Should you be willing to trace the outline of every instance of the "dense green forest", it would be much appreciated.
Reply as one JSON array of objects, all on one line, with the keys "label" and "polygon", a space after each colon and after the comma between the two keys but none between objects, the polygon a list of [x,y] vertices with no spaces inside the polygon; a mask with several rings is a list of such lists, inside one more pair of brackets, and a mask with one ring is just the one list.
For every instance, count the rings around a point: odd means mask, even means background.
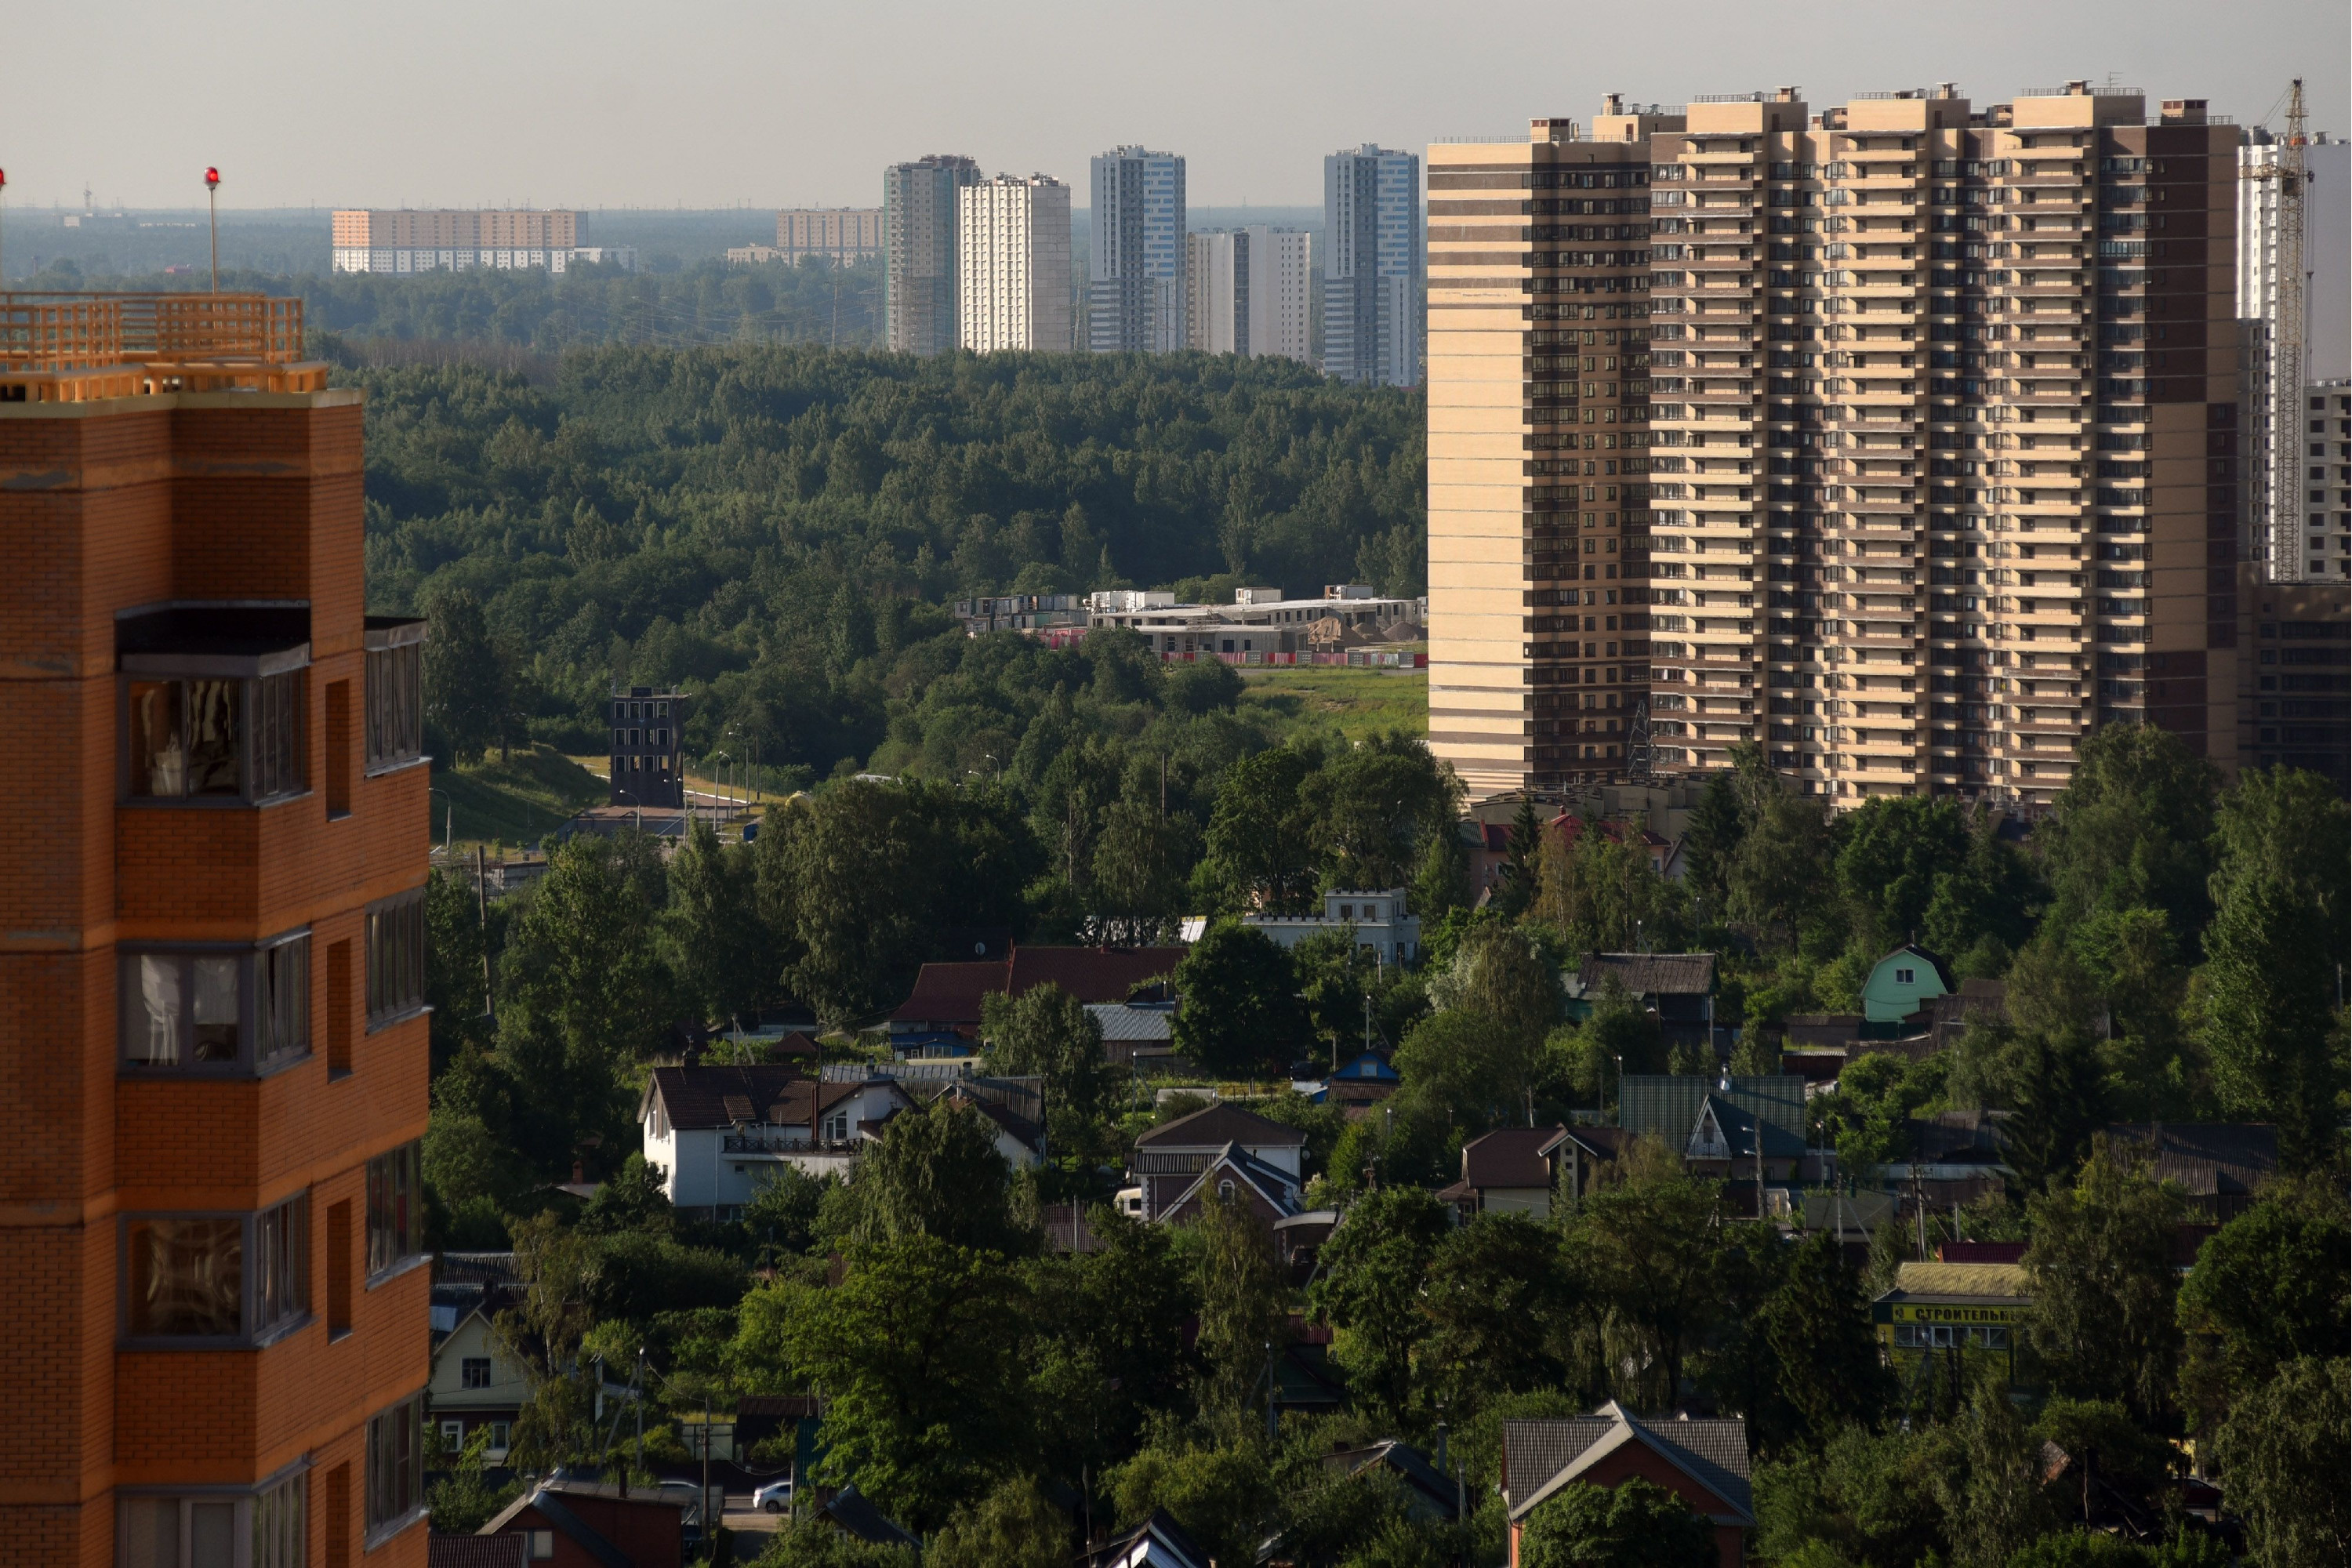
[{"label": "dense green forest", "polygon": [[[435,657],[445,676],[482,694],[446,710],[478,715],[436,751],[470,755],[490,721],[499,739],[601,751],[601,701],[616,679],[692,690],[688,743],[698,757],[731,731],[764,758],[822,776],[893,740],[961,775],[998,770],[1051,684],[989,721],[941,714],[1000,663],[1034,668],[1032,650],[969,643],[942,603],[961,595],[1179,584],[1209,592],[1244,579],[1309,591],[1343,579],[1418,593],[1426,553],[1420,399],[1408,391],[1343,387],[1290,362],[1200,356],[962,356],[933,360],[759,346],[681,352],[613,349],[568,354],[552,386],[465,365],[350,369],[344,379],[368,391],[368,573],[373,605],[458,617]],[[950,744],[922,710],[962,733],[993,725],[1003,743]]]}]

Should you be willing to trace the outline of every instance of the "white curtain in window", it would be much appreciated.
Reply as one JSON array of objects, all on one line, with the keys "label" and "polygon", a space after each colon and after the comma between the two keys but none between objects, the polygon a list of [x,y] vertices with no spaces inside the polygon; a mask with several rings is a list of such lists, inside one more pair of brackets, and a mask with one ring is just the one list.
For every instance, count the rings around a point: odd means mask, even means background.
[{"label": "white curtain in window", "polygon": [[170,955],[148,955],[139,957],[140,1002],[146,1026],[143,1037],[135,1037],[132,1043],[133,1059],[147,1065],[175,1066],[179,1059],[179,1021],[183,1004],[184,960]]}]

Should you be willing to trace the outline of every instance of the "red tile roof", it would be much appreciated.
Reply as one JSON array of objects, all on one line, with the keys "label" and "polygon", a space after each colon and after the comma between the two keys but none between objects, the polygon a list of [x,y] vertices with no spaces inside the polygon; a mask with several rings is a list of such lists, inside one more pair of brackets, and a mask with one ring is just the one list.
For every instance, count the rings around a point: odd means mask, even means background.
[{"label": "red tile roof", "polygon": [[1045,984],[1055,984],[1085,1004],[1124,1002],[1140,985],[1171,975],[1188,950],[1179,947],[1123,949],[1016,946],[1008,960],[924,964],[908,1000],[889,1015],[892,1022],[945,1025],[979,1023],[982,998],[992,992],[1016,996]]}]

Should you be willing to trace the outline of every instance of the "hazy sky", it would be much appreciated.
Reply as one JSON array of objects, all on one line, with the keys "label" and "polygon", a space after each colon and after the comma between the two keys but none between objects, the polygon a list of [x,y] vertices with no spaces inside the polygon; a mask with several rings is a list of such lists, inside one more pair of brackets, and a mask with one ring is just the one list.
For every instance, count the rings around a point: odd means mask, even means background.
[{"label": "hazy sky", "polygon": [[0,156],[9,205],[78,204],[86,181],[106,204],[201,205],[203,166],[222,167],[224,205],[874,205],[885,163],[941,150],[970,153],[990,170],[1044,171],[1082,186],[1090,153],[1130,141],[1185,153],[1193,205],[1319,204],[1321,153],[1368,140],[1417,150],[1434,137],[1523,132],[1530,114],[1590,115],[1608,89],[1647,102],[1796,83],[1813,105],[1951,79],[1979,104],[2076,76],[2211,100],[2212,110],[2255,122],[2304,70],[2315,129],[2345,133],[2352,30],[2345,0],[1982,0],[1962,5],[1654,0],[1651,3],[1234,0],[1003,0],[989,5],[827,0],[823,5],[403,0],[391,4],[19,0],[11,7],[0,62]]}]

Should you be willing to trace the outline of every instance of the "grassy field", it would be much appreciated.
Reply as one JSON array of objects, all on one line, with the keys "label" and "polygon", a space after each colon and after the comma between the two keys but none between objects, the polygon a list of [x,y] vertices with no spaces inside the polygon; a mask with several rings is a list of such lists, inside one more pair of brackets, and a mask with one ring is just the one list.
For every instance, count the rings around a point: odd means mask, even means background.
[{"label": "grassy field", "polygon": [[583,806],[602,803],[606,797],[606,784],[576,763],[546,746],[516,752],[503,763],[493,752],[479,763],[461,768],[436,767],[432,780],[432,835],[436,845],[453,831],[457,844],[483,843],[510,847],[537,842]]},{"label": "grassy field", "polygon": [[1331,666],[1305,666],[1241,671],[1246,683],[1243,704],[1266,707],[1292,724],[1329,729],[1352,740],[1383,730],[1399,730],[1418,735],[1427,731],[1428,681],[1426,670],[1393,671]]}]

